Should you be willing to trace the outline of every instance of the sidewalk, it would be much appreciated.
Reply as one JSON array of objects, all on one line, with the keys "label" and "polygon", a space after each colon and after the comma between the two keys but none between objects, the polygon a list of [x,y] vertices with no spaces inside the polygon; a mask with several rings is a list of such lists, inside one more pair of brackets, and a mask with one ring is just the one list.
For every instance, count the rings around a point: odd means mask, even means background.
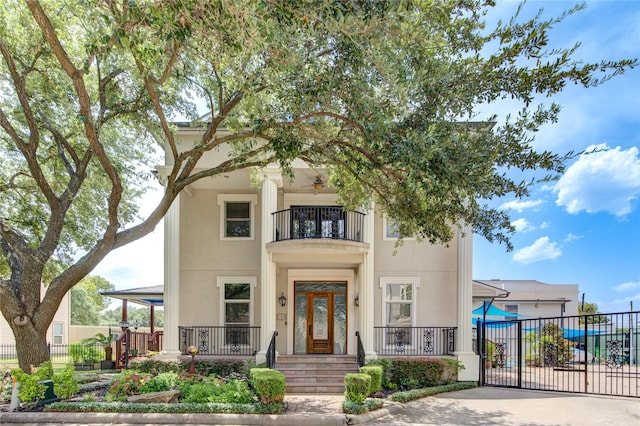
[{"label": "sidewalk", "polygon": [[640,425],[640,399],[498,388],[483,387],[441,394],[404,404],[385,401],[384,408],[363,415],[345,415],[342,411],[343,395],[286,395],[288,410],[282,415],[194,414],[31,413],[27,412],[9,413],[0,413],[0,424],[56,425],[61,423],[66,426],[95,424],[150,425],[186,424],[191,425],[256,425],[309,426],[366,424],[379,425],[462,425],[466,426],[509,425],[519,426],[570,425],[583,426],[610,425],[623,426]]}]

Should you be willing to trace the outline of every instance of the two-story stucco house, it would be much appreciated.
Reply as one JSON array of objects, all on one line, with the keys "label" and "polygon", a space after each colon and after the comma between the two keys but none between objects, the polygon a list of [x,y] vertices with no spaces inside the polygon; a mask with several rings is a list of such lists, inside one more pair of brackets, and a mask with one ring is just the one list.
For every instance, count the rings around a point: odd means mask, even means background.
[{"label": "two-story stucco house", "polygon": [[[471,347],[472,281],[471,277],[472,245],[471,231],[459,232],[448,246],[408,240],[398,248],[394,225],[379,215],[375,208],[350,211],[343,209],[334,191],[327,185],[328,171],[296,160],[293,164],[295,180],[286,179],[276,166],[230,173],[199,180],[179,195],[165,218],[164,355],[184,354],[188,346],[197,346],[200,355],[255,356],[258,363],[265,360],[276,331],[275,350],[280,355],[308,356],[315,354],[381,356],[457,356],[465,366],[461,378],[477,379],[478,360]],[[183,147],[191,147],[205,129],[183,126],[177,134]],[[202,168],[215,166],[228,157],[223,149],[205,154],[199,163]],[[158,169],[160,178],[171,164],[168,158],[165,166]]]}]

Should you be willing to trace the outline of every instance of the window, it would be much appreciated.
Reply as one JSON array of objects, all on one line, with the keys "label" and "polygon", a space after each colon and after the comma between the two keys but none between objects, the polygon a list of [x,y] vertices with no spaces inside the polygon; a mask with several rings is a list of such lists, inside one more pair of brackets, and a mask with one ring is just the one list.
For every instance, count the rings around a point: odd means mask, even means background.
[{"label": "window", "polygon": [[251,339],[251,331],[250,327],[253,321],[252,309],[253,289],[256,285],[256,277],[218,277],[218,285],[221,290],[221,301],[222,305],[221,314],[221,321],[225,327],[225,344],[233,346],[250,344]]},{"label": "window", "polygon": [[61,322],[55,322],[52,324],[53,344],[63,344],[64,342],[64,324]]},{"label": "window", "polygon": [[415,306],[416,290],[419,286],[419,278],[383,278],[380,279],[380,286],[383,292],[383,306],[384,324],[387,328],[386,343],[390,345],[406,344],[410,344],[411,332],[403,329],[400,327],[410,327],[414,325],[415,321]]},{"label": "window", "polygon": [[[504,311],[515,314],[518,314],[519,305],[517,304],[505,304],[504,309]],[[511,316],[505,316],[505,320],[511,320],[515,318]]]},{"label": "window", "polygon": [[221,228],[220,233],[221,239],[254,239],[254,206],[257,202],[257,196],[249,194],[243,195],[220,194],[218,197],[218,205],[220,205]]},{"label": "window", "polygon": [[[397,240],[400,236],[399,228],[396,222],[392,219],[387,219],[386,216],[383,220],[383,240]],[[405,237],[404,240],[414,240],[414,237]]]}]

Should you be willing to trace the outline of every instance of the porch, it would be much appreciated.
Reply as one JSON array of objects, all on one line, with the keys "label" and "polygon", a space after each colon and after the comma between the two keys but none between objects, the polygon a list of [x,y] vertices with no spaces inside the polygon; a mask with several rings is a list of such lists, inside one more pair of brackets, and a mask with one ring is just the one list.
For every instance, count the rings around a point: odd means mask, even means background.
[{"label": "porch", "polygon": [[[427,326],[397,327],[375,326],[374,331],[375,346],[377,355],[381,357],[412,356],[452,356],[456,350],[455,343],[456,327]],[[180,344],[180,351],[182,355],[188,355],[187,349],[191,346],[198,347],[198,356],[236,356],[243,357],[256,355],[260,349],[261,326],[179,326]],[[275,344],[275,350],[281,354],[285,353],[284,344],[278,345],[276,337]],[[297,351],[294,355],[307,355]]]}]

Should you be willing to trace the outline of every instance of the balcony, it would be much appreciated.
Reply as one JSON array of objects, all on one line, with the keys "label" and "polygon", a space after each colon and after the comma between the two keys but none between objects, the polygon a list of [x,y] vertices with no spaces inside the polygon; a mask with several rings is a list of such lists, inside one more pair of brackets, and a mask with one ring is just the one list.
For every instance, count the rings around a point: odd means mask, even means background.
[{"label": "balcony", "polygon": [[293,240],[314,239],[342,240],[363,243],[363,237],[364,213],[344,210],[341,206],[301,206],[283,210],[273,213],[274,223],[273,242]]}]

